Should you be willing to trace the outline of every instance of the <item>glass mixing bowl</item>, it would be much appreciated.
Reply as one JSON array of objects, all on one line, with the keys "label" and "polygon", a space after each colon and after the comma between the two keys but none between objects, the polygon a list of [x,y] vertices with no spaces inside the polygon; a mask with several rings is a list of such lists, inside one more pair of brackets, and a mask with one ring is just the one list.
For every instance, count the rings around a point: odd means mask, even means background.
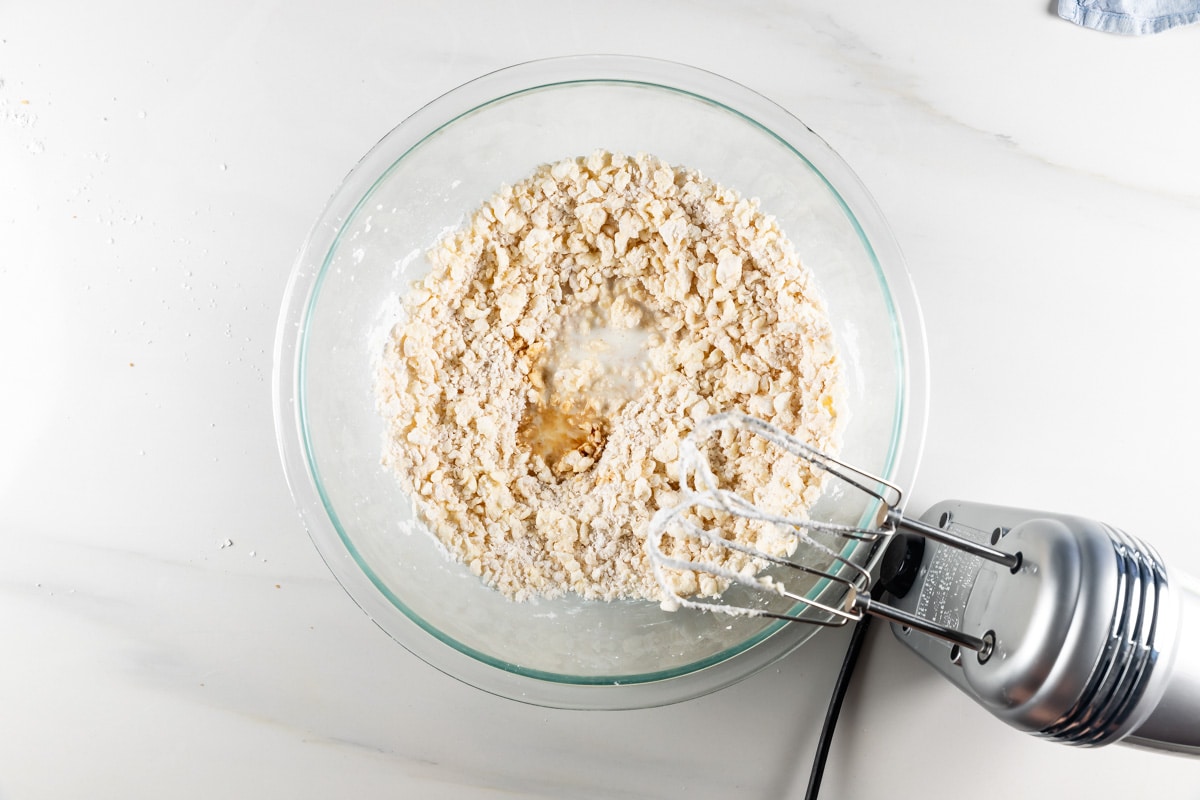
[{"label": "glass mixing bowl", "polygon": [[[380,627],[424,661],[472,685],[506,697],[557,707],[620,708],[655,706],[694,697],[730,684],[773,662],[807,640],[818,628],[763,619],[663,610],[651,602],[586,602],[575,597],[512,603],[448,558],[422,524],[394,476],[380,465],[385,425],[374,404],[374,371],[404,294],[429,268],[423,254],[443,234],[456,228],[504,183],[515,183],[541,164],[601,150],[652,154],[759,200],[764,211],[777,217],[824,296],[846,370],[848,421],[843,434],[846,460],[909,487],[915,472],[924,426],[924,344],[916,302],[898,249],[869,193],[836,154],[800,121],[758,94],[714,74],[668,62],[630,57],[582,56],[527,63],[483,76],[431,102],[394,129],[358,163],[331,199],[303,247],[288,285],[277,336],[274,384],[277,435],[287,479],[311,538],[341,584]],[[818,503],[813,515],[864,518],[875,510],[865,501],[845,496]],[[876,549],[861,543],[844,546],[846,558],[870,564]],[[817,584],[812,595],[833,590]]]}]

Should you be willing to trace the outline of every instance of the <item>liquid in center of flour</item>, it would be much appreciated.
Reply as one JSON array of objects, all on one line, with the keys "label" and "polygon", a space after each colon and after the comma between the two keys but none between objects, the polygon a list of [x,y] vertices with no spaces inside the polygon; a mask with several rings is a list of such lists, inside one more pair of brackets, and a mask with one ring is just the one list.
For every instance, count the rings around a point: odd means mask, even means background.
[{"label": "liquid in center of flour", "polygon": [[545,349],[532,378],[535,397],[530,399],[517,434],[533,455],[541,458],[557,479],[590,470],[600,458],[612,427],[612,421],[628,402],[640,395],[655,374],[648,357],[651,346],[662,341],[652,314],[630,299],[620,302],[610,301],[591,305],[568,319],[558,337]]}]

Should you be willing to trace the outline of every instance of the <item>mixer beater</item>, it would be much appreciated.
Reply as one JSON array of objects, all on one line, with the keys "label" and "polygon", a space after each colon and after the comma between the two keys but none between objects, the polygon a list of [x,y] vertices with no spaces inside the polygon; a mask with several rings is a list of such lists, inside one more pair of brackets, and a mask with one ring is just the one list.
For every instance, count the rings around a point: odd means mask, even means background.
[{"label": "mixer beater", "polygon": [[[646,546],[668,608],[688,608],[740,616],[762,616],[824,626],[844,625],[868,615],[889,620],[897,637],[983,707],[1016,728],[1064,743],[1097,746],[1117,741],[1200,756],[1200,583],[1165,565],[1152,547],[1108,525],[1074,516],[955,501],[937,504],[918,520],[904,515],[901,490],[887,481],[819,451],[762,420],[737,412],[727,412],[702,419],[680,446],[681,503],[657,513],[650,525]],[[727,430],[748,432],[806,463],[837,485],[834,492],[859,491],[871,502],[866,524],[774,513],[721,486],[700,446],[706,439]],[[697,521],[699,509],[753,520],[791,538],[790,555],[780,556],[733,539]],[[676,557],[668,544],[676,537],[694,538],[708,547],[733,549],[753,559],[753,567],[737,570],[692,557]],[[713,575],[726,589],[715,599],[682,595],[669,575],[688,571]],[[846,543],[865,542],[873,555],[864,564],[843,554]],[[872,596],[872,586],[882,586],[887,602]]]}]

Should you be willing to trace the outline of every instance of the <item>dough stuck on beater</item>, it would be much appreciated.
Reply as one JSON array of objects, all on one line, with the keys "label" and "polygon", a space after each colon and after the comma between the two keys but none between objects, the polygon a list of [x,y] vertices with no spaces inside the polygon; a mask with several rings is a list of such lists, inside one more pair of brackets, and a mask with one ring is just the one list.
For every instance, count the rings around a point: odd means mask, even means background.
[{"label": "dough stuck on beater", "polygon": [[[808,273],[776,222],[753,202],[691,170],[648,157],[600,152],[543,166],[514,186],[504,186],[477,210],[463,228],[438,242],[429,253],[433,271],[403,298],[404,316],[392,331],[377,377],[378,402],[388,426],[383,460],[414,499],[429,528],[471,571],[513,600],[572,592],[589,599],[664,599],[644,545],[649,519],[679,500],[679,442],[709,413],[733,408],[758,416],[824,450],[835,451],[842,406],[841,370],[827,316]],[[728,430],[714,443],[713,467],[723,482],[757,503],[802,511],[820,495],[819,475],[798,461],[783,459],[755,437]],[[730,538],[771,553],[790,546],[760,525],[700,510]],[[682,537],[670,543],[681,557],[708,557],[734,573],[755,568],[749,556]],[[671,574],[672,588],[681,595],[720,593],[723,583],[709,574],[684,571]]]}]

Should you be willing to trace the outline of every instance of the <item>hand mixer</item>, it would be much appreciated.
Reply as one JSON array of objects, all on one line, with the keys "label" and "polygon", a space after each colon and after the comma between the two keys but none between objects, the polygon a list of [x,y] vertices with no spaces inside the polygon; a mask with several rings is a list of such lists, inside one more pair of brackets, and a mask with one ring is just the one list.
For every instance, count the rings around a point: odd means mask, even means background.
[{"label": "hand mixer", "polygon": [[[889,620],[898,638],[977,702],[1013,727],[1065,743],[1095,747],[1116,741],[1200,756],[1200,583],[1165,564],[1150,546],[1105,524],[1073,516],[962,502],[942,502],[917,520],[903,515],[900,488],[821,452],[764,421],[733,411],[702,419],[680,447],[682,503],[659,512],[652,521],[647,546],[668,607],[698,608],[726,614],[776,617],[806,624],[839,625],[871,615]],[[724,430],[745,431],[761,437],[853,491],[863,492],[876,510],[865,526],[770,513],[720,485],[697,443]],[[750,519],[784,532],[804,555],[781,557],[734,540],[697,522],[696,510],[705,508]],[[707,547],[727,547],[753,557],[762,570],[735,570],[702,560],[675,557],[663,544],[678,536],[694,537]],[[671,570],[709,573],[730,587],[716,600],[681,596],[668,579]],[[878,581],[869,569],[838,551],[853,539],[876,544]],[[813,587],[805,593],[789,590],[780,573],[802,575]],[[871,595],[873,585],[885,589],[887,603]]]}]

